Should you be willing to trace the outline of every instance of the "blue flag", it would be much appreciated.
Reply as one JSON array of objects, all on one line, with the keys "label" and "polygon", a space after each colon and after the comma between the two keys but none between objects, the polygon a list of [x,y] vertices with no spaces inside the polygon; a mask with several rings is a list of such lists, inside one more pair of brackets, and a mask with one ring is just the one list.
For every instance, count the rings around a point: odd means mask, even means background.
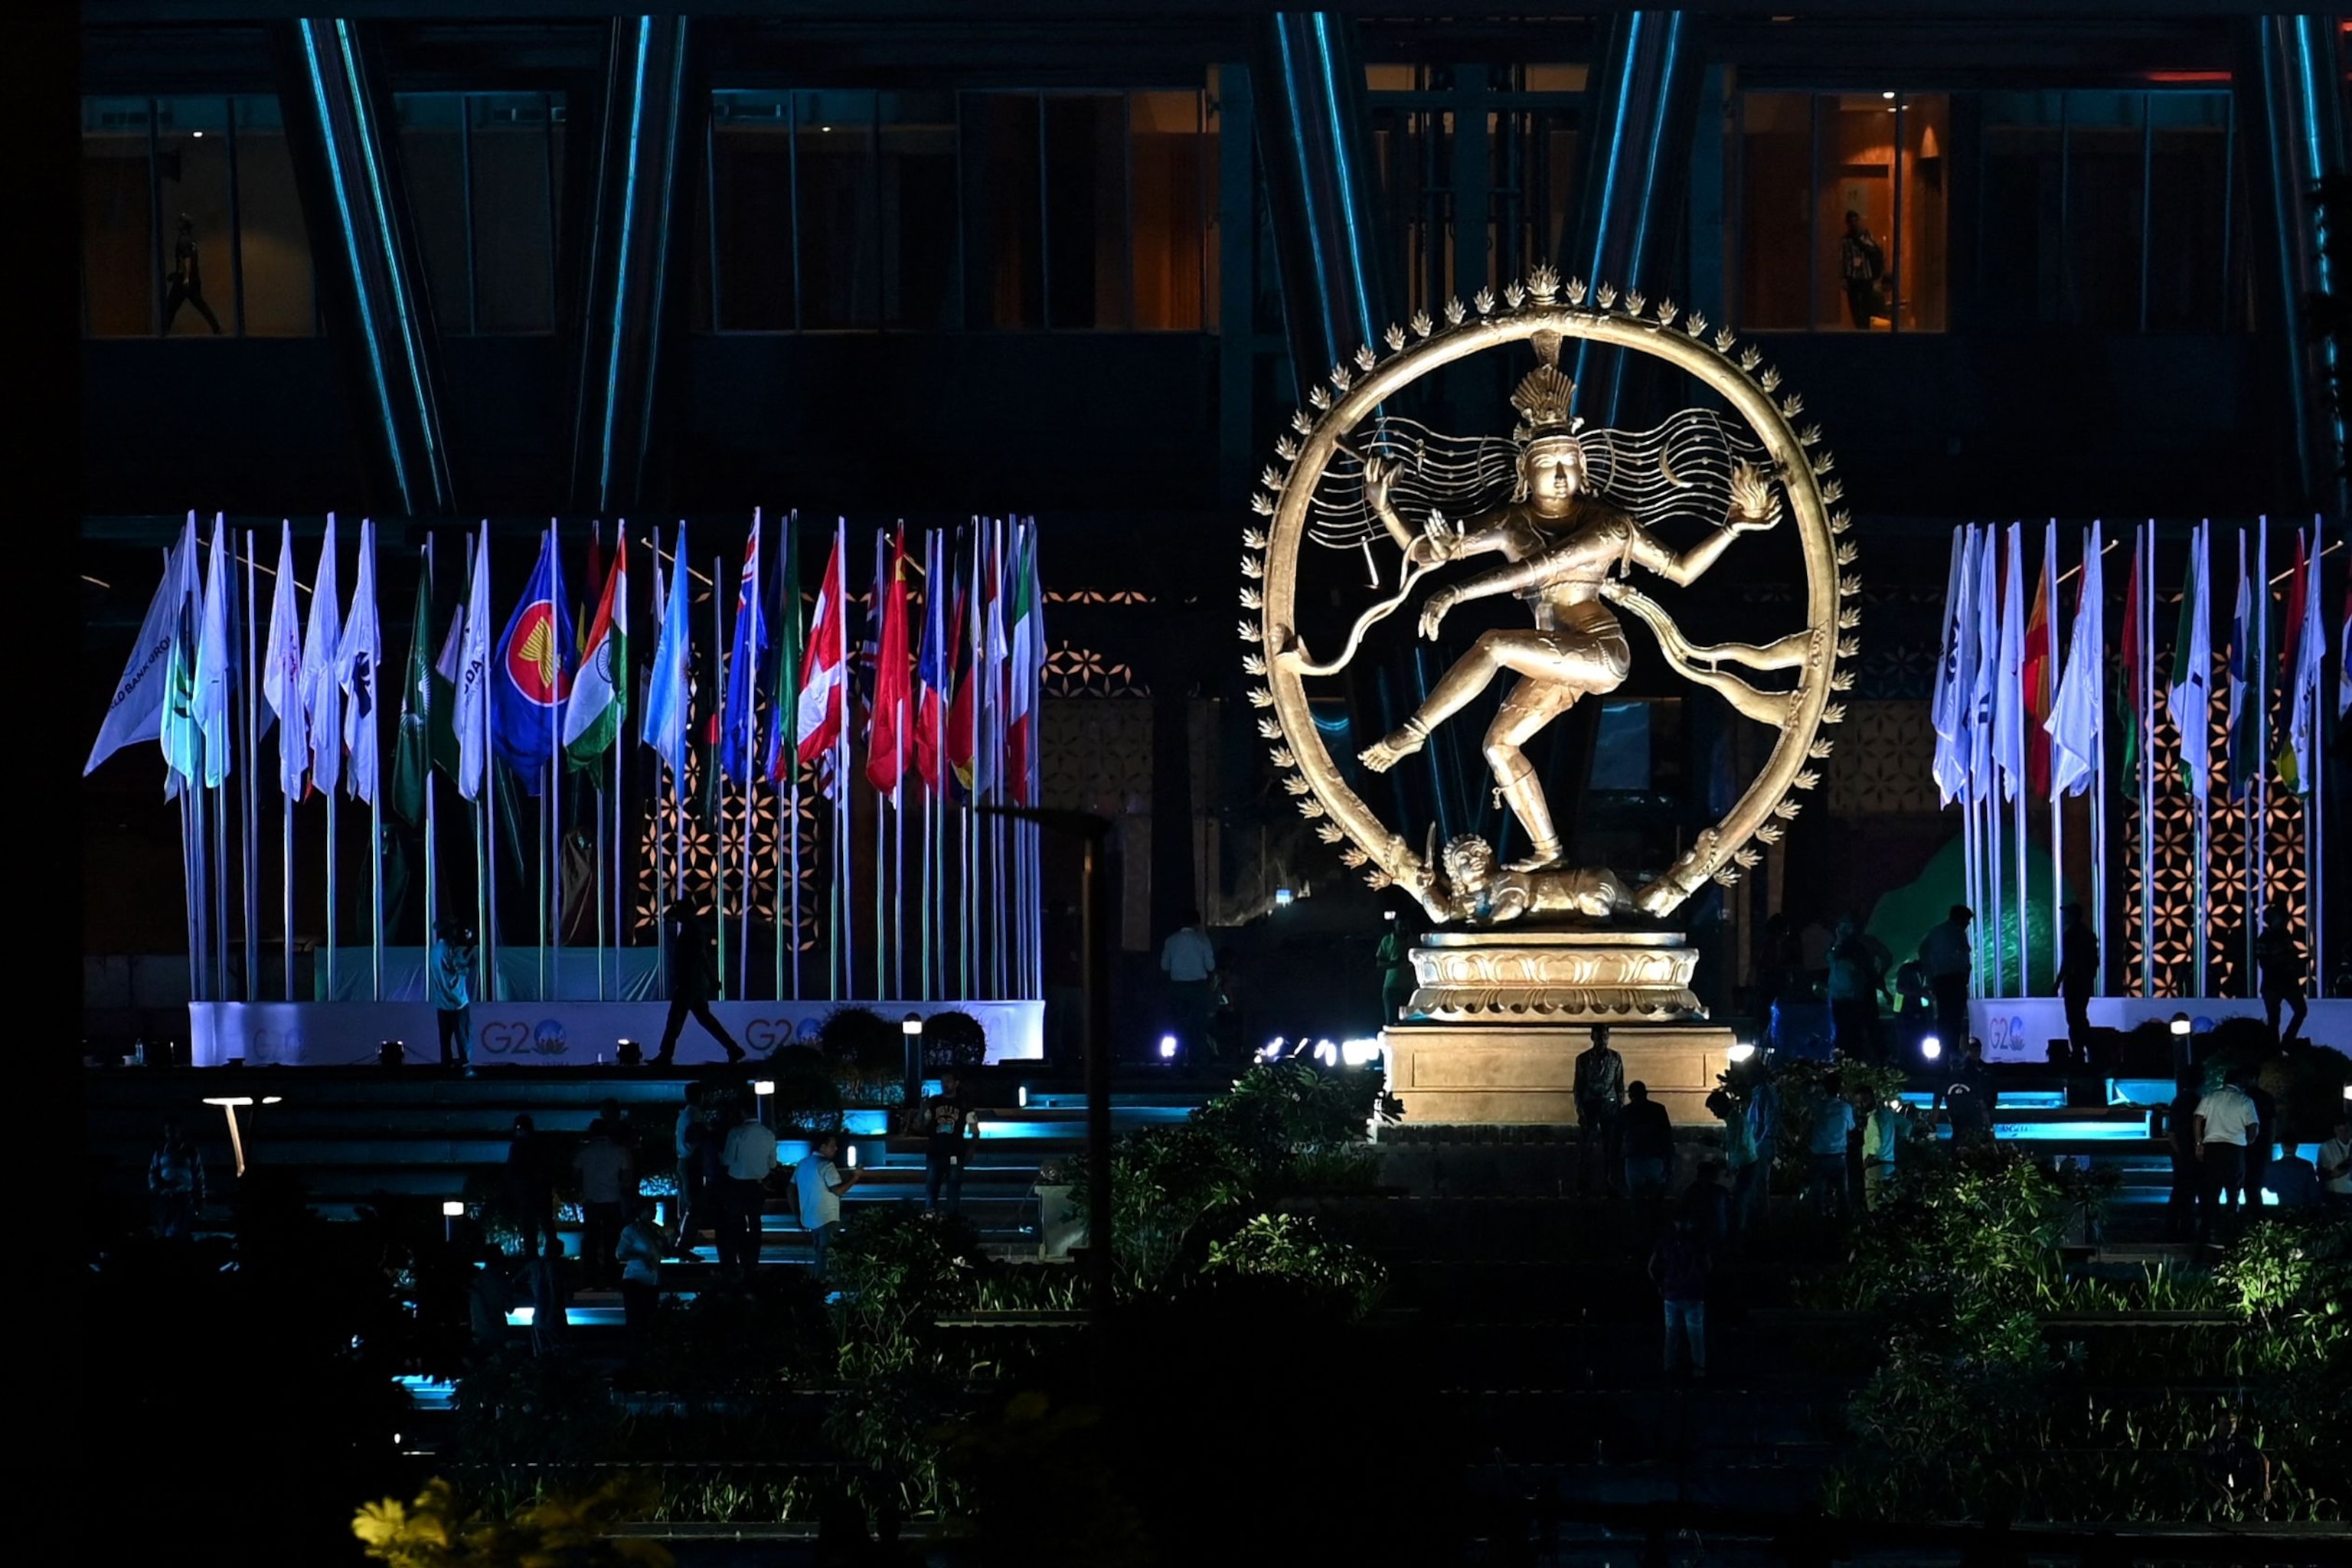
[{"label": "blue flag", "polygon": [[766,616],[761,594],[761,523],[757,510],[746,545],[735,606],[733,647],[729,665],[719,740],[719,764],[730,781],[749,782],[752,777],[753,740],[760,671],[767,647]]},{"label": "blue flag", "polygon": [[551,532],[543,542],[541,558],[501,638],[493,665],[491,687],[491,726],[496,754],[520,775],[526,790],[535,796],[555,753],[562,705],[567,699],[577,660],[554,538]]},{"label": "blue flag", "polygon": [[[659,628],[656,649],[652,658],[641,734],[645,742],[670,768],[682,783],[688,752],[690,640],[688,620],[690,605],[685,523],[681,521],[673,542],[673,554],[666,595],[656,594]],[[661,582],[658,549],[652,552],[657,583]]]}]

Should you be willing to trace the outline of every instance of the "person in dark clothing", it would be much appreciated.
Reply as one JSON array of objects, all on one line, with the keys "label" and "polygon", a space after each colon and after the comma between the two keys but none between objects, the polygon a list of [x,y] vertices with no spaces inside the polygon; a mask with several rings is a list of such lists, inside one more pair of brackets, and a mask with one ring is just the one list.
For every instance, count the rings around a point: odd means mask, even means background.
[{"label": "person in dark clothing", "polygon": [[1076,1064],[1080,1059],[1086,1029],[1084,980],[1083,923],[1077,909],[1066,899],[1051,901],[1045,910],[1044,978],[1045,984],[1045,1047],[1049,1060],[1061,1065]]},{"label": "person in dark clothing", "polygon": [[1758,940],[1753,960],[1756,1014],[1768,1031],[1771,1028],[1775,1005],[1792,991],[1801,965],[1801,956],[1786,914],[1776,912],[1768,918]]},{"label": "person in dark clothing", "polygon": [[1411,941],[1395,910],[1384,910],[1383,936],[1375,952],[1375,962],[1382,973],[1381,1019],[1383,1028],[1399,1023],[1415,987],[1414,973],[1410,959]]},{"label": "person in dark clothing", "polygon": [[1622,1155],[1620,1113],[1624,1097],[1623,1060],[1609,1045],[1610,1031],[1605,1025],[1592,1028],[1592,1045],[1578,1056],[1574,1064],[1573,1094],[1579,1122],[1579,1194],[1589,1196],[1595,1186],[1596,1169],[1610,1193],[1617,1193]]},{"label": "person in dark clothing", "polygon": [[148,1178],[155,1233],[166,1240],[186,1239],[194,1228],[205,1201],[204,1164],[194,1147],[183,1135],[177,1120],[169,1118],[163,1122],[161,1145],[151,1158]]},{"label": "person in dark clothing", "polygon": [[1626,1189],[1633,1201],[1636,1235],[1644,1241],[1654,1235],[1673,1165],[1674,1143],[1670,1119],[1664,1106],[1650,1099],[1645,1084],[1638,1079],[1627,1086],[1628,1101],[1621,1117]]},{"label": "person in dark clothing", "polygon": [[1993,1094],[1981,1060],[1981,1042],[1971,1036],[1963,1047],[1959,1060],[1939,1098],[1956,1150],[1990,1140]]},{"label": "person in dark clothing", "polygon": [[536,1131],[532,1117],[525,1113],[516,1117],[505,1172],[508,1196],[522,1242],[523,1257],[534,1259],[541,1255],[542,1239],[547,1247],[557,1247],[555,1175],[548,1144]]},{"label": "person in dark clothing", "polygon": [[1863,934],[1856,921],[1851,915],[1841,919],[1829,956],[1828,993],[1832,1017],[1833,1048],[1838,1054],[1856,1061],[1876,1061],[1882,1058],[1878,1033],[1878,1005],[1885,986],[1886,969],[1878,946]]},{"label": "person in dark clothing", "polygon": [[1968,935],[1974,915],[1966,905],[1950,905],[1946,921],[1930,929],[1918,945],[1917,957],[1926,969],[1935,1003],[1937,1032],[1946,1051],[1969,1036],[1968,998],[1974,957]]},{"label": "person in dark clothing", "polygon": [[1725,1181],[1726,1166],[1722,1161],[1709,1159],[1699,1163],[1693,1183],[1681,1195],[1681,1218],[1688,1220],[1700,1241],[1711,1250],[1719,1247],[1727,1237],[1730,1218],[1730,1194]]},{"label": "person in dark clothing", "polygon": [[2077,1061],[2094,1066],[2093,1033],[2087,1014],[2087,1003],[2095,993],[2101,970],[2101,953],[2096,934],[2085,921],[2081,903],[2070,902],[2064,906],[2058,984],[2063,1004],[2070,1046]]},{"label": "person in dark clothing", "polygon": [[927,1184],[926,1212],[939,1213],[944,1193],[946,1213],[959,1213],[966,1155],[974,1112],[961,1090],[958,1075],[949,1069],[940,1075],[941,1092],[926,1100],[921,1112],[926,1139]]},{"label": "person in dark clothing", "polygon": [[1844,232],[1841,238],[1841,276],[1853,327],[1866,331],[1872,328],[1874,317],[1881,312],[1880,280],[1885,271],[1884,248],[1865,226],[1858,211],[1849,210],[1844,215]]},{"label": "person in dark clothing", "polygon": [[741,1061],[746,1054],[710,1011],[709,1004],[718,987],[710,941],[698,911],[690,902],[683,899],[672,901],[664,913],[664,937],[668,949],[670,1002],[663,1037],[651,1066],[667,1068],[673,1061],[675,1047],[689,1014],[724,1047],[730,1062]]},{"label": "person in dark clothing", "polygon": [[1687,1218],[1679,1219],[1653,1252],[1648,1264],[1649,1276],[1659,1289],[1664,1304],[1664,1369],[1669,1377],[1676,1371],[1682,1344],[1687,1342],[1692,1377],[1702,1380],[1706,1377],[1705,1310],[1711,1264],[1710,1254]]},{"label": "person in dark clothing", "polygon": [[[2292,931],[2286,907],[2274,904],[2265,916],[2256,950],[2260,973],[2260,990],[2269,1027],[2282,1045],[2299,1038],[2309,1006],[2304,995],[2305,973],[2304,954]],[[2279,1028],[2282,1006],[2289,1012],[2289,1021],[2284,1035]]]},{"label": "person in dark clothing", "polygon": [[2252,1101],[2259,1121],[2256,1128],[2247,1140],[2244,1162],[2244,1184],[2240,1192],[2241,1209],[2250,1204],[2258,1209],[2261,1205],[2273,1144],[2278,1141],[2278,1111],[2275,1099],[2249,1073],[2242,1086],[2246,1096]]},{"label": "person in dark clothing", "polygon": [[205,321],[215,336],[223,331],[218,320],[203,297],[199,258],[192,220],[184,213],[179,218],[172,268],[164,301],[162,335],[169,335],[181,303],[191,304]]},{"label": "person in dark clothing", "polygon": [[2196,1114],[2203,1092],[2198,1077],[2186,1074],[2176,1080],[2176,1095],[2168,1109],[2167,1126],[2170,1162],[2170,1185],[2167,1204],[2164,1235],[2168,1243],[2192,1240],[2197,1229],[2197,1208],[2201,1184]]}]

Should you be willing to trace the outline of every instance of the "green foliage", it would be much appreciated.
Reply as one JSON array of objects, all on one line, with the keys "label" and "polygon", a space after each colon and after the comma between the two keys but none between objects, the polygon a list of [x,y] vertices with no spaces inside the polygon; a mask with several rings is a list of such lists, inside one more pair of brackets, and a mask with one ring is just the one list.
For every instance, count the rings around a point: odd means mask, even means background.
[{"label": "green foliage", "polygon": [[977,1068],[985,1064],[987,1058],[987,1038],[984,1026],[973,1016],[955,1009],[930,1015],[924,1019],[921,1039],[925,1064],[929,1069]]},{"label": "green foliage", "polygon": [[1350,1319],[1360,1318],[1375,1305],[1386,1285],[1386,1271],[1377,1259],[1364,1250],[1327,1236],[1311,1216],[1287,1214],[1256,1215],[1227,1237],[1211,1243],[1202,1276],[1212,1283],[1229,1279],[1281,1283]]},{"label": "green foliage", "polygon": [[[1117,1272],[1122,1289],[1134,1294],[1160,1289],[1198,1260],[1212,1226],[1234,1221],[1258,1190],[1258,1172],[1248,1150],[1193,1121],[1175,1127],[1150,1128],[1119,1139],[1113,1151],[1111,1230]],[[1086,1158],[1073,1160],[1073,1202],[1076,1215],[1095,1233]]]},{"label": "green foliage", "polygon": [[[949,1521],[949,1530],[984,1568],[1003,1564],[1027,1568],[1139,1568],[1154,1561],[1151,1542],[1140,1514],[1121,1490],[1121,1462],[1103,1439],[1101,1415],[1091,1406],[1056,1405],[1048,1394],[1029,1390],[1012,1396],[993,1421],[964,1423],[946,1433],[945,1468],[960,1484],[961,1509]],[[1052,1529],[1040,1528],[1039,1489],[1044,1478],[1050,1478]]]},{"label": "green foliage", "polygon": [[622,1425],[606,1378],[571,1357],[509,1352],[493,1357],[458,1383],[454,1411],[453,1455],[466,1463],[488,1466],[525,1463],[563,1464],[602,1461],[612,1457]]},{"label": "green foliage", "polygon": [[843,1226],[832,1251],[833,1283],[843,1295],[835,1306],[840,1373],[847,1378],[902,1368],[924,1352],[927,1328],[939,1316],[971,1309],[977,1299],[985,1254],[978,1233],[960,1218],[922,1213],[910,1205],[857,1205]]},{"label": "green foliage", "polygon": [[836,1006],[823,1019],[818,1032],[819,1047],[827,1062],[836,1070],[847,1069],[859,1077],[898,1074],[903,1070],[904,1043],[898,1024],[865,1006]]},{"label": "green foliage", "polygon": [[1379,1075],[1368,1072],[1323,1072],[1304,1062],[1254,1063],[1227,1092],[1215,1097],[1192,1114],[1192,1125],[1242,1151],[1258,1179],[1275,1179],[1299,1155],[1360,1152],[1383,1093]]},{"label": "green foliage", "polygon": [[811,1279],[795,1271],[782,1278],[762,1280],[758,1289],[703,1289],[688,1300],[666,1299],[656,1313],[647,1345],[632,1368],[632,1383],[690,1400],[772,1390],[818,1380],[832,1371],[833,1338],[821,1291]]},{"label": "green foliage", "polygon": [[613,1535],[615,1525],[647,1517],[659,1502],[659,1484],[646,1477],[622,1475],[584,1495],[543,1497],[503,1518],[485,1516],[464,1506],[448,1482],[436,1479],[407,1506],[391,1498],[361,1508],[352,1525],[367,1556],[397,1568],[667,1568],[673,1556],[657,1542]]}]

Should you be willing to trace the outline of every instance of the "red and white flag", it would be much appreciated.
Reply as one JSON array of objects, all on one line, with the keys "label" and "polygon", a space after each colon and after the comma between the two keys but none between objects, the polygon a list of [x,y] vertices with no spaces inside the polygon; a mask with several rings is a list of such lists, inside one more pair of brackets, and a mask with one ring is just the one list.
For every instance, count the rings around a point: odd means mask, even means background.
[{"label": "red and white flag", "polygon": [[849,675],[845,638],[846,589],[843,536],[839,525],[823,579],[806,654],[803,679],[796,701],[798,757],[804,765],[814,765],[827,755],[844,732]]}]

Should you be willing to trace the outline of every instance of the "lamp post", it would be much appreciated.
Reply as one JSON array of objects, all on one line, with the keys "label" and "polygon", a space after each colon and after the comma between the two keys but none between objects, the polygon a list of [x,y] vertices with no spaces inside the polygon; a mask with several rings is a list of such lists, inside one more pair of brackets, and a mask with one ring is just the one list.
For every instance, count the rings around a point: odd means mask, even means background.
[{"label": "lamp post", "polygon": [[906,1015],[901,1024],[903,1056],[904,1101],[910,1125],[921,1102],[924,1074],[922,1042],[924,1022],[920,1016],[911,1012]]},{"label": "lamp post", "polygon": [[2173,1046],[2173,1065],[2176,1079],[2191,1066],[2193,1023],[2187,1012],[2177,1012],[2169,1021],[2168,1027]]},{"label": "lamp post", "polygon": [[[249,1096],[205,1097],[204,1103],[217,1106],[224,1110],[231,1140],[236,1177],[241,1178],[246,1172],[247,1164],[237,1112],[238,1108],[257,1105],[256,1098]],[[265,1105],[279,1103],[282,1097],[271,1095],[259,1098],[258,1104]]]},{"label": "lamp post", "polygon": [[445,1243],[454,1243],[454,1226],[456,1218],[464,1216],[466,1205],[462,1200],[444,1200],[441,1210],[445,1222]]}]

